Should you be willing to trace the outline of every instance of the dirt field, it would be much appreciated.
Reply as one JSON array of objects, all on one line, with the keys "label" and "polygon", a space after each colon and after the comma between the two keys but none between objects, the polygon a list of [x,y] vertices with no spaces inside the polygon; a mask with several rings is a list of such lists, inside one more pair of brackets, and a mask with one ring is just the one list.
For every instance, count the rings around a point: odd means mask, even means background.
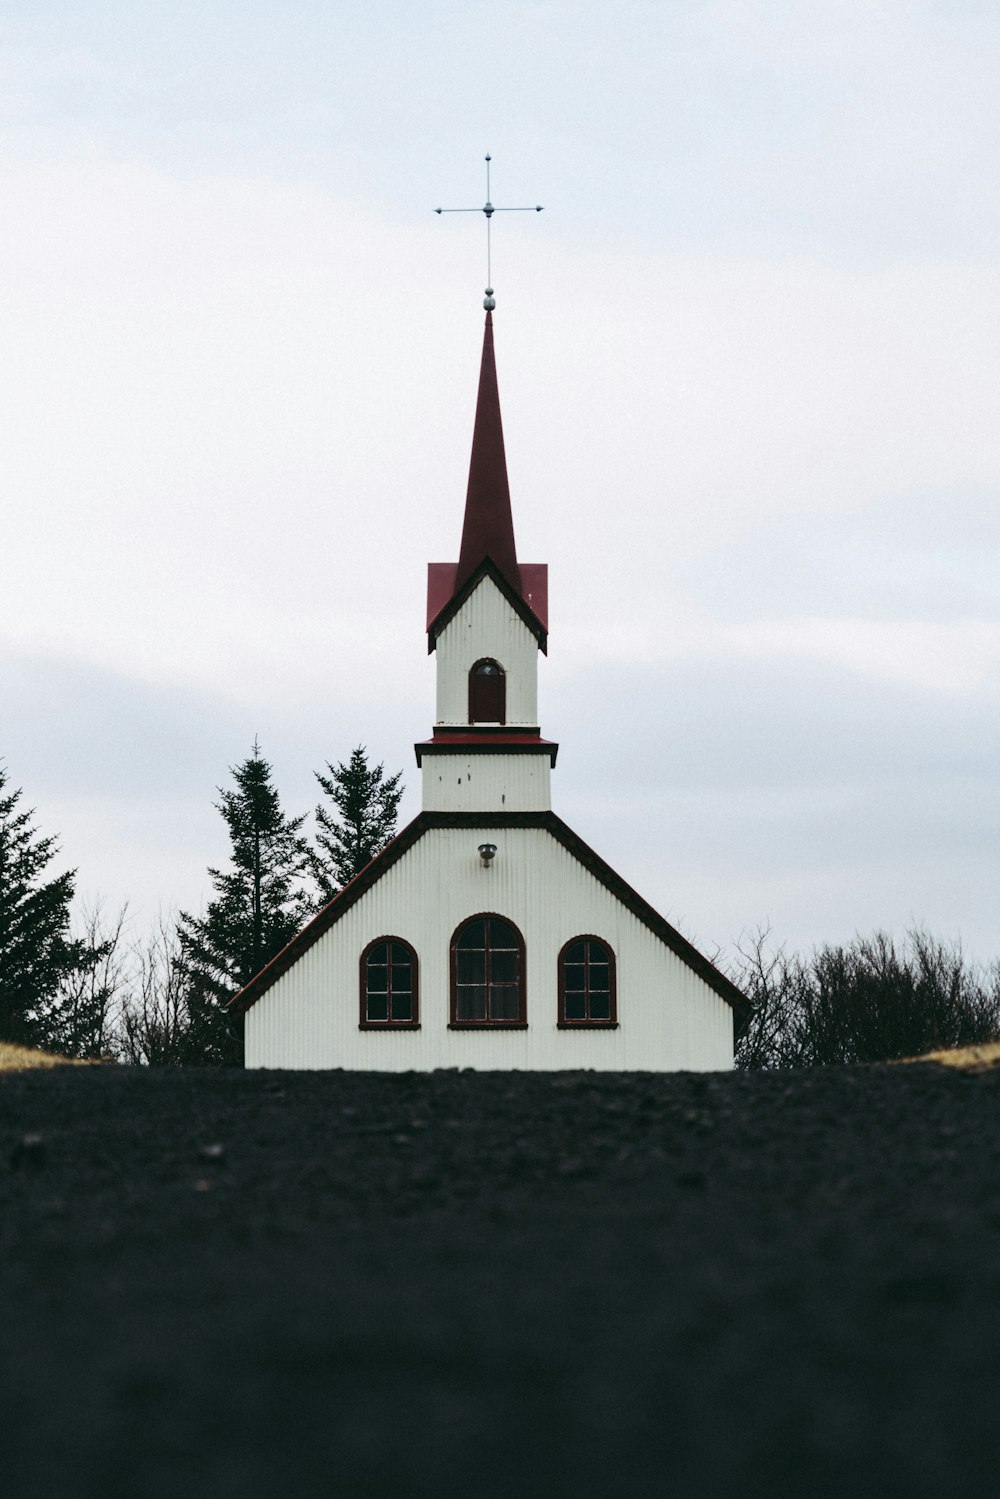
[{"label": "dirt field", "polygon": [[0,1075],[0,1486],[7,1499],[176,1499],[326,1496],[784,1496],[996,1496],[1000,1483],[1000,1071],[920,1066],[757,1076],[214,1074],[63,1069]]}]

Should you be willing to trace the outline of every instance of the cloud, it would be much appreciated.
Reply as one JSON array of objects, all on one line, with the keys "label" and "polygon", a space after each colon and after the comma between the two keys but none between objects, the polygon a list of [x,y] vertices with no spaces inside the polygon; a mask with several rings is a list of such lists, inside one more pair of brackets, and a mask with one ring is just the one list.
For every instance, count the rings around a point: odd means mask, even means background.
[{"label": "cloud", "polygon": [[994,895],[1000,817],[996,810],[996,763],[1000,749],[995,700],[984,698],[956,707],[953,697],[911,682],[877,681],[834,664],[815,663],[809,671],[793,660],[708,662],[701,671],[679,662],[625,671],[597,664],[588,673],[577,667],[551,684],[542,729],[563,742],[553,784],[557,810],[652,902],[707,944],[726,945],[740,929],[770,919],[780,937],[800,946],[849,938],[854,931],[924,922],[937,931],[960,936],[983,959],[995,956]]},{"label": "cloud", "polygon": [[482,150],[493,149],[497,201],[544,201],[546,213],[495,222],[498,361],[520,553],[552,565],[552,656],[542,665],[542,726],[563,738],[556,804],[652,898],[717,936],[768,913],[782,932],[809,941],[913,914],[988,938],[996,843],[991,817],[998,673],[1000,458],[993,395],[1000,384],[995,13],[969,3],[625,3],[613,17],[565,3],[517,4],[487,36],[481,7],[387,5],[377,32],[365,7],[306,7],[293,28],[273,6],[68,6],[57,1],[12,16],[3,55],[5,228],[0,254],[6,490],[0,640],[7,669],[0,724],[12,775],[61,833],[82,884],[195,905],[220,835],[213,790],[259,732],[290,806],[310,806],[312,769],[364,741],[394,769],[433,717],[433,670],[422,641],[424,565],[456,554],[479,358],[482,221],[435,219],[433,204],[479,200]]}]

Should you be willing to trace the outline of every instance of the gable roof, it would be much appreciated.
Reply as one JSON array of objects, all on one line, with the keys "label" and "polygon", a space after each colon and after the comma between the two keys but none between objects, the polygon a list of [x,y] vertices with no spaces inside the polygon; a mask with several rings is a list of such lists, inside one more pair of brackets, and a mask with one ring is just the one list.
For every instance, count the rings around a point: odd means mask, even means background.
[{"label": "gable roof", "polygon": [[304,953],[330,929],[366,892],[428,832],[437,828],[535,828],[547,831],[650,930],[733,1009],[737,1036],[741,1033],[750,1015],[750,1004],[743,992],[707,959],[553,812],[421,812],[278,953],[228,1004],[233,1013],[245,1013]]},{"label": "gable roof", "polygon": [[439,636],[485,577],[490,578],[536,638],[540,649],[547,654],[547,631],[545,621],[547,613],[547,564],[525,564],[521,569],[521,575],[530,577],[533,585],[533,598],[537,595],[542,614],[538,613],[519,591],[515,590],[490,557],[485,557],[462,586],[457,587],[448,580],[449,595],[433,616],[435,587],[440,598],[442,575],[456,570],[453,564],[428,564],[428,653],[433,651]]}]

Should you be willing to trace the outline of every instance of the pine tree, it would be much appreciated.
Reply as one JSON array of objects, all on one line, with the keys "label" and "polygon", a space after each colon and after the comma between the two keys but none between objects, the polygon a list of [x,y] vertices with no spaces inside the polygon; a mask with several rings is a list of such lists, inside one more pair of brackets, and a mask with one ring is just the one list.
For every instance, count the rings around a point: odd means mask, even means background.
[{"label": "pine tree", "polygon": [[8,778],[5,768],[0,765],[0,1038],[25,1045],[53,1044],[51,1017],[61,985],[88,963],[84,944],[69,937],[69,906],[74,893],[75,871],[69,871],[45,881],[44,873],[58,851],[55,837],[38,838],[32,809],[18,811],[21,789],[4,794]]},{"label": "pine tree", "polygon": [[401,772],[386,778],[383,763],[370,767],[365,746],[358,746],[352,753],[348,764],[328,765],[329,777],[316,772],[316,778],[336,810],[332,812],[321,803],[316,810],[319,852],[313,855],[312,870],[325,902],[329,900],[382,850],[395,834],[398,805],[402,795]]},{"label": "pine tree", "polygon": [[305,817],[287,818],[282,812],[270,765],[262,758],[256,741],[251,756],[231,771],[237,788],[220,791],[221,801],[215,805],[225,818],[231,842],[231,869],[208,869],[216,894],[201,919],[181,912],[178,925],[190,1023],[185,1061],[208,1065],[238,1064],[242,1058],[242,1037],[224,1010],[227,1002],[288,943],[315,907],[305,884],[310,852],[299,832]]}]

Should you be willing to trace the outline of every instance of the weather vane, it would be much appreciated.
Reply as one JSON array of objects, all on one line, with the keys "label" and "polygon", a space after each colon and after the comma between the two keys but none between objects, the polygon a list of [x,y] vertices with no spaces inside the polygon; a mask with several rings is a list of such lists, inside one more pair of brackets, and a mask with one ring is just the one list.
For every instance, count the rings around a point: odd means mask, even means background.
[{"label": "weather vane", "polygon": [[443,208],[439,207],[434,210],[437,214],[450,213],[482,212],[486,218],[487,240],[487,285],[485,294],[484,305],[487,311],[493,311],[495,304],[492,285],[491,266],[491,216],[496,212],[543,211],[543,205],[496,207],[490,202],[490,167],[491,157],[488,153],[485,157],[486,169],[486,201],[481,208]]}]

